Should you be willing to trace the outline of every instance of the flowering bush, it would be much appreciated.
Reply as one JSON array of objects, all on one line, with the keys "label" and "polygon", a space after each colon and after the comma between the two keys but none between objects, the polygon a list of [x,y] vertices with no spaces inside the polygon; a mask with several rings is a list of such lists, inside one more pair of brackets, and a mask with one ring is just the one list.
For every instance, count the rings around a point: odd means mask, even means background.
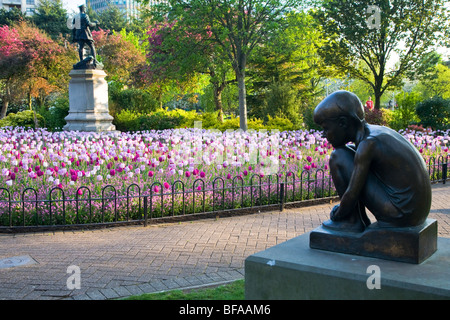
[{"label": "flowering bush", "polygon": [[[139,196],[148,195],[151,215],[158,216],[254,206],[277,203],[279,182],[285,182],[287,202],[335,194],[328,171],[328,162],[332,146],[321,136],[321,132],[312,130],[286,131],[226,131],[198,129],[177,129],[128,133],[111,133],[49,132],[43,129],[7,128],[0,129],[0,167],[2,187],[0,191],[0,225],[101,222],[141,218],[143,201]],[[428,163],[430,157],[447,156],[449,143],[448,131],[440,136],[434,136],[432,132],[402,132],[420,151]]]}]

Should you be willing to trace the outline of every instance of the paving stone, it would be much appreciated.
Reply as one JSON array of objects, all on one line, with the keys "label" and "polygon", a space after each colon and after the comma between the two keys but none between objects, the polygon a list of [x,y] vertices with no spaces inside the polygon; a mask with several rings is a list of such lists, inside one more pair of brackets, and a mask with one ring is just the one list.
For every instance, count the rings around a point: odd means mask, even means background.
[{"label": "paving stone", "polygon": [[[30,256],[36,263],[32,265],[17,266],[0,270],[0,299],[33,300],[55,299],[96,300],[114,299],[129,293],[157,292],[172,289],[205,285],[244,278],[244,261],[250,255],[300,235],[313,229],[329,218],[329,213],[335,203],[326,203],[311,207],[293,208],[286,209],[282,212],[276,211],[216,219],[207,219],[190,222],[168,223],[145,227],[141,225],[109,228],[99,230],[79,231],[39,232],[28,234],[0,234],[0,260],[18,256]],[[450,237],[450,183],[432,185],[433,195],[430,217],[438,221],[438,237]],[[66,271],[71,265],[80,266],[81,290],[66,290],[66,281],[71,274]]]}]

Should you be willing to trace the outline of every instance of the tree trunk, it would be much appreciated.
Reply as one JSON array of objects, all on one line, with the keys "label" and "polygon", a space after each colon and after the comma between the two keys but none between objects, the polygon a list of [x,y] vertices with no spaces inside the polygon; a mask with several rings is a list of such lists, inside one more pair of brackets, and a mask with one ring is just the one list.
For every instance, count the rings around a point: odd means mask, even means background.
[{"label": "tree trunk", "polygon": [[3,102],[2,107],[0,113],[0,119],[3,119],[6,115],[9,104],[10,94],[10,89],[7,83],[5,90],[6,88],[6,93],[3,97]]},{"label": "tree trunk", "polygon": [[218,121],[221,123],[223,123],[223,110],[222,97],[222,93],[225,87],[225,84],[221,84],[213,83],[213,91],[215,107],[215,110],[218,111]]},{"label": "tree trunk", "polygon": [[379,110],[381,106],[381,97],[384,91],[383,89],[382,91],[383,81],[384,75],[381,73],[377,74],[374,74],[374,87],[373,85],[375,99],[374,104],[374,109]]},{"label": "tree trunk", "polygon": [[36,112],[33,108],[32,105],[32,98],[31,93],[28,93],[28,100],[29,108],[33,113],[35,128],[37,129],[39,127],[38,124]]},{"label": "tree trunk", "polygon": [[374,109],[378,110],[380,109],[381,101],[381,95],[379,91],[375,93],[375,98]]},{"label": "tree trunk", "polygon": [[245,72],[246,71],[242,70],[240,72],[236,72],[236,77],[238,82],[239,102],[240,127],[241,130],[246,131],[247,131],[247,112],[246,97],[245,76]]},{"label": "tree trunk", "polygon": [[8,100],[4,98],[0,114],[0,119],[3,119],[6,115],[9,103],[9,101]]}]

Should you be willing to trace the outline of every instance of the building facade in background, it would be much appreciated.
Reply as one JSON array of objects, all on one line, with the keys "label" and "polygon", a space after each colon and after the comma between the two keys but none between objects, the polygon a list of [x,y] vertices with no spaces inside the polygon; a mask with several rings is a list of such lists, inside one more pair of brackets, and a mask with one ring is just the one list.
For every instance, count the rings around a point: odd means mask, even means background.
[{"label": "building facade in background", "polygon": [[39,0],[0,0],[0,8],[5,8],[3,9],[9,10],[13,8],[16,8],[20,10],[28,15],[32,15],[34,11],[39,4]]},{"label": "building facade in background", "polygon": [[93,11],[99,13],[105,10],[110,6],[116,6],[124,15],[128,19],[136,18],[139,14],[139,9],[141,8],[141,4],[134,0],[86,0],[87,6],[90,6]]}]

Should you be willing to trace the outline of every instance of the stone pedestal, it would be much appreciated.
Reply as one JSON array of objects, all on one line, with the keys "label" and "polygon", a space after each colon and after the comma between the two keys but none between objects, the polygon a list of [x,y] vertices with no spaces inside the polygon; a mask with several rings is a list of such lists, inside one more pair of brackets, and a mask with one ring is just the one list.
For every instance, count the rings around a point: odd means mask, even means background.
[{"label": "stone pedestal", "polygon": [[245,262],[245,299],[255,300],[264,299],[273,300],[280,299],[287,300],[310,299],[450,299],[450,239],[442,238],[437,239],[437,251],[422,263],[415,264],[321,250],[312,249],[309,245],[310,232],[302,235],[248,257]]},{"label": "stone pedestal", "polygon": [[67,123],[63,129],[67,131],[92,131],[96,132],[107,131],[114,131],[115,127],[112,123],[113,117],[109,114],[108,101],[108,85],[105,79],[106,74],[103,70],[91,69],[86,69],[82,70],[73,70],[68,74],[72,77],[69,83],[69,114],[65,119]]}]

